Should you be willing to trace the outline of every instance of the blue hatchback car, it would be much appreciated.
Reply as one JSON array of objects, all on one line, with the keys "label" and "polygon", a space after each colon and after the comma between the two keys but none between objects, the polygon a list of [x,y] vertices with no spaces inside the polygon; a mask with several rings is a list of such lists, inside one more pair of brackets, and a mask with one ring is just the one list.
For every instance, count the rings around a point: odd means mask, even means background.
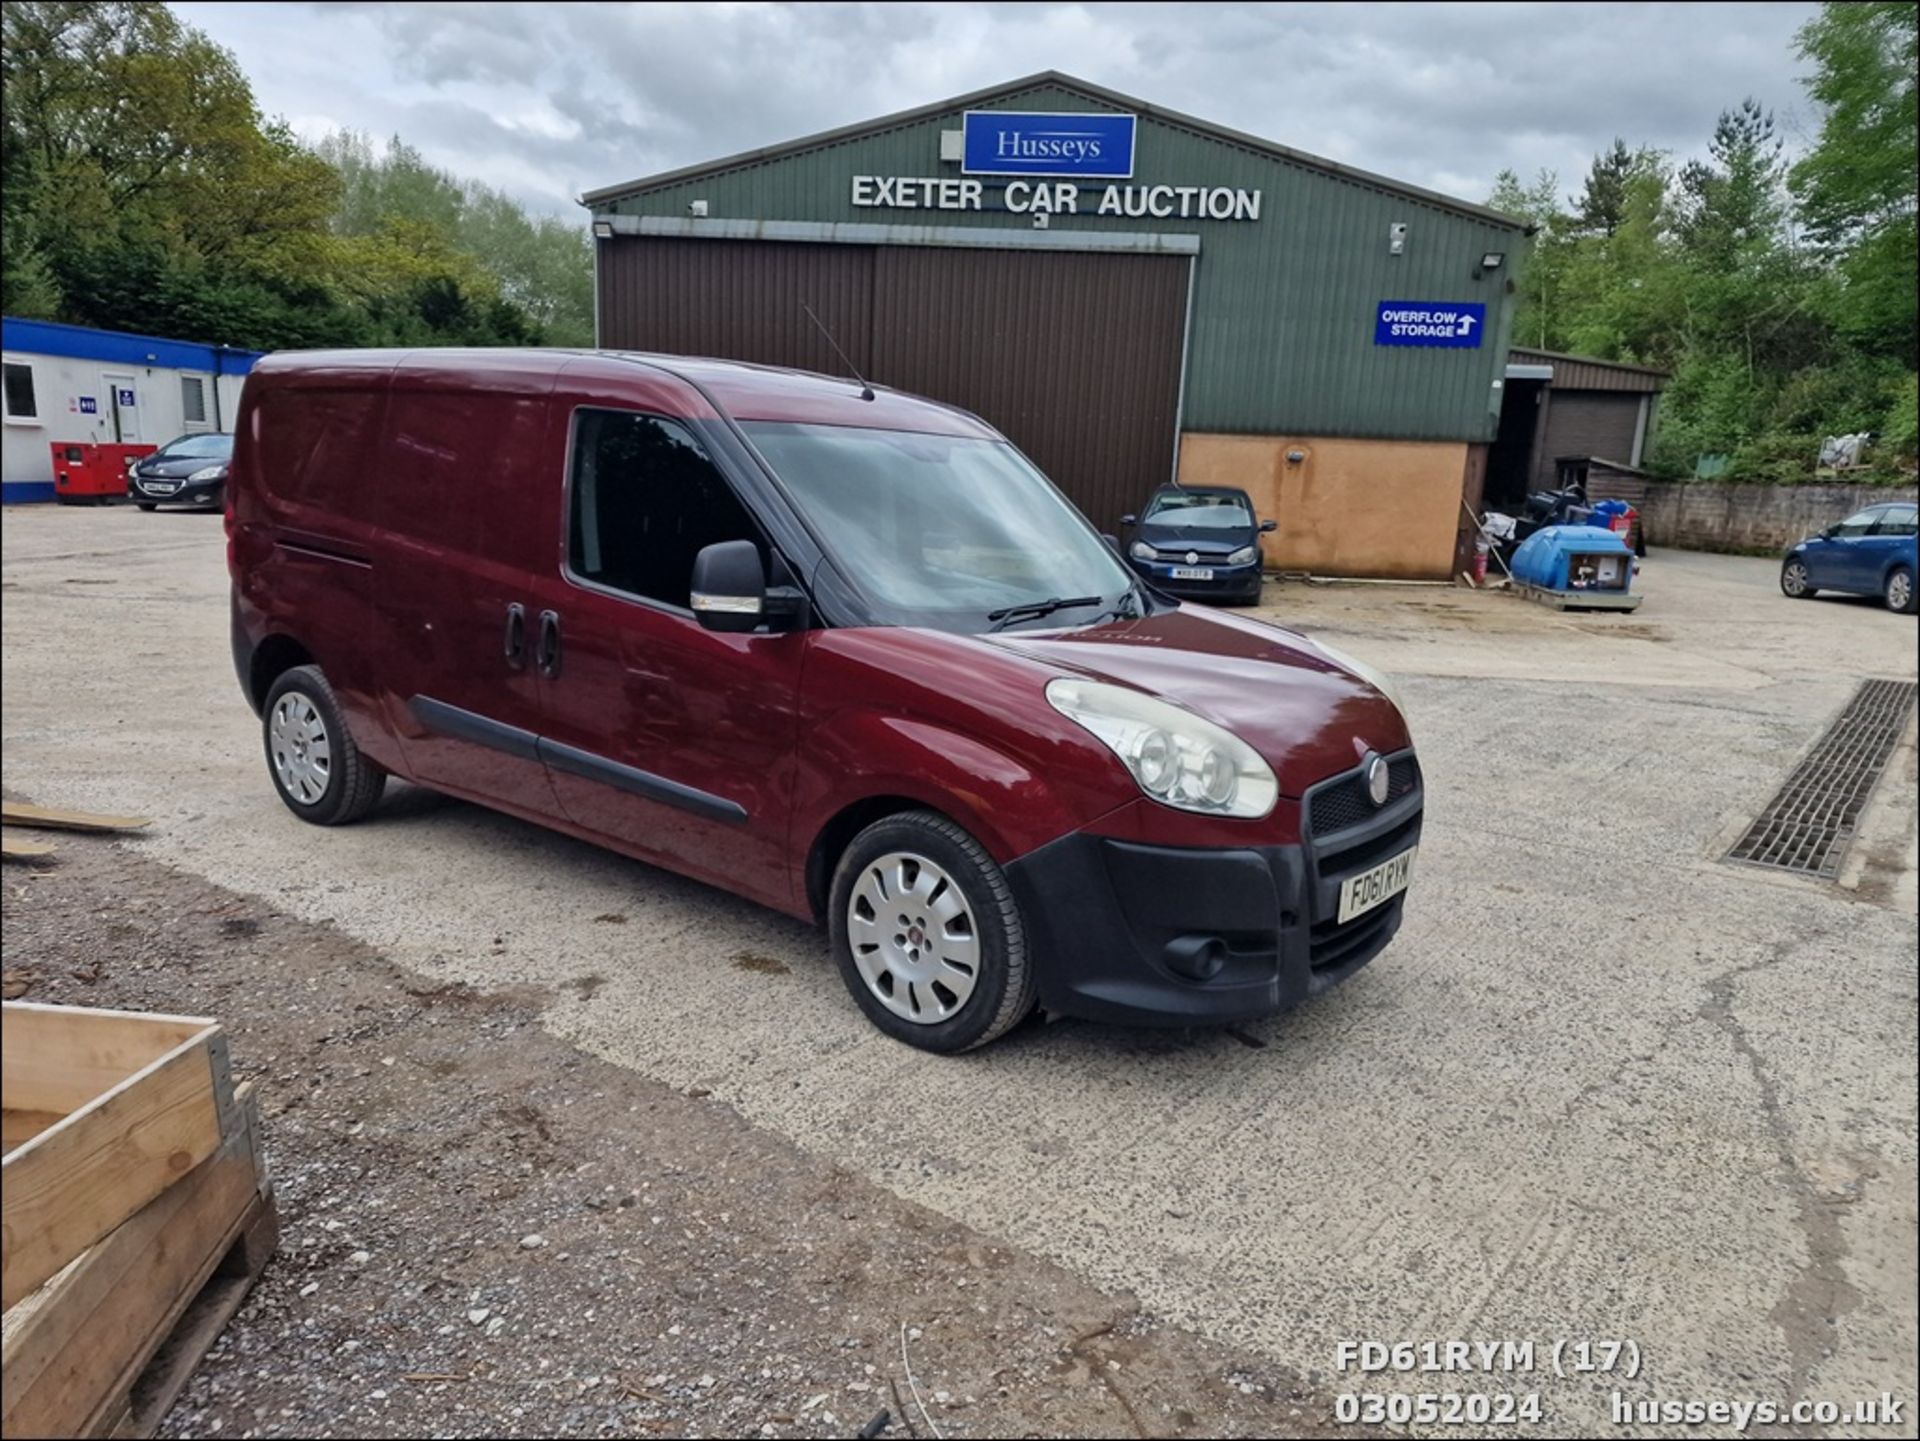
[{"label": "blue hatchback car", "polygon": [[1790,548],[1783,561],[1780,582],[1783,593],[1794,599],[1810,598],[1822,590],[1880,597],[1890,611],[1912,613],[1915,609],[1915,578],[1920,569],[1915,545],[1920,511],[1912,501],[1897,501],[1871,506]]},{"label": "blue hatchback car", "polygon": [[1142,514],[1122,516],[1123,523],[1134,529],[1125,553],[1132,568],[1158,590],[1183,598],[1231,604],[1257,604],[1261,594],[1262,569],[1259,534],[1275,530],[1275,521],[1257,521],[1252,503],[1244,491],[1229,487],[1165,486],[1156,491]]}]

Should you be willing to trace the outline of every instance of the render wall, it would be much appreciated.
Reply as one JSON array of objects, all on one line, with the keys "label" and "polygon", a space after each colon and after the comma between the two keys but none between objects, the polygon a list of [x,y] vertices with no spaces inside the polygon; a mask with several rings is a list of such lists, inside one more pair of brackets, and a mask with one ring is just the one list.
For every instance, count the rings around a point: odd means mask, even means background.
[{"label": "render wall", "polygon": [[1246,436],[1188,432],[1182,436],[1178,476],[1183,484],[1236,486],[1248,492],[1261,518],[1278,520],[1278,531],[1261,538],[1267,568],[1330,575],[1446,580],[1452,573],[1462,516],[1461,502],[1474,448],[1465,443],[1376,440],[1303,436]]}]

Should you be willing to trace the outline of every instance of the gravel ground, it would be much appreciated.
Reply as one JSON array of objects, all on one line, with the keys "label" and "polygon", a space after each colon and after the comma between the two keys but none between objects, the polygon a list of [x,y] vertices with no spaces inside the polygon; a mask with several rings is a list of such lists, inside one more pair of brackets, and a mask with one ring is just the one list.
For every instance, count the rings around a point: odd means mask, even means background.
[{"label": "gravel ground", "polygon": [[[895,1417],[885,1435],[1329,1435],[1330,1404],[1292,1373],[1159,1322],[1124,1295],[1106,1294],[749,1125],[701,1090],[675,1091],[567,1046],[536,1024],[546,995],[531,986],[486,992],[411,975],[330,926],[302,922],[102,839],[60,835],[54,862],[5,870],[4,957],[8,998],[213,1015],[229,1023],[236,1075],[257,1081],[283,1231],[280,1251],[167,1420],[163,1435],[851,1435],[884,1408]],[[743,953],[742,968],[780,963]]]}]

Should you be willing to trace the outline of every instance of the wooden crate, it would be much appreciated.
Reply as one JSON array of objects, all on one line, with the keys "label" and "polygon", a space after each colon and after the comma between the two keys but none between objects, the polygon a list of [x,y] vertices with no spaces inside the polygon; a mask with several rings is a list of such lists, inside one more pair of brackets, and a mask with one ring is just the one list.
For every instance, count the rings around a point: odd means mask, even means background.
[{"label": "wooden crate", "polygon": [[277,1233],[250,1087],[232,1085],[223,1031],[211,1020],[8,1003],[4,1007],[3,1096],[6,1308],[0,1430],[6,1436],[148,1434],[271,1254]]}]

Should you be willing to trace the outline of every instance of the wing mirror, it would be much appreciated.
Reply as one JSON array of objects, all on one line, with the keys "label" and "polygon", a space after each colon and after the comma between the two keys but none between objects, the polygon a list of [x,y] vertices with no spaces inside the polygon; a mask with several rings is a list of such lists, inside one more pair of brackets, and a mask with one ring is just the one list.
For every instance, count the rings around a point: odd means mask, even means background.
[{"label": "wing mirror", "polygon": [[723,633],[751,633],[765,623],[780,631],[801,614],[806,600],[801,590],[784,584],[769,588],[760,550],[751,540],[732,540],[706,545],[695,556],[690,587],[690,606],[702,628]]},{"label": "wing mirror", "polygon": [[1277,530],[1277,520],[1269,519],[1260,522],[1258,529],[1262,533],[1271,533]]},{"label": "wing mirror", "polygon": [[1120,519],[1122,525],[1128,527],[1134,527],[1137,523],[1137,516],[1134,514],[1124,514]]}]

